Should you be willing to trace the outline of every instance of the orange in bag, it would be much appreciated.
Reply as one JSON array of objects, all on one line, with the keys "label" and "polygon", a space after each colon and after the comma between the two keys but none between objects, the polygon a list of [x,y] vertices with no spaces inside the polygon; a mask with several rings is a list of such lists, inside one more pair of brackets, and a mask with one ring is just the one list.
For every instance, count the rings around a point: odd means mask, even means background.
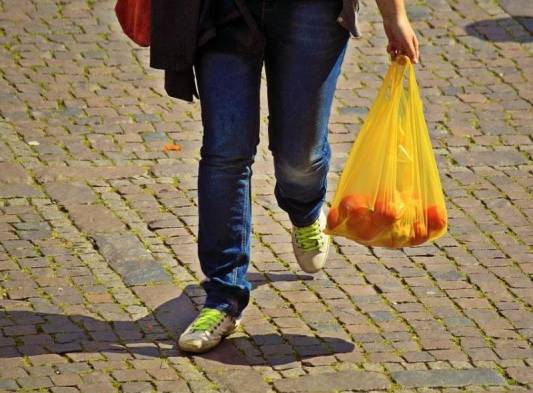
[{"label": "orange in bag", "polygon": [[412,229],[413,231],[411,238],[410,243],[411,246],[415,246],[426,242],[429,238],[429,232],[425,224],[422,222],[416,221],[418,222],[413,223]]},{"label": "orange in bag", "polygon": [[430,232],[439,233],[446,228],[447,224],[447,218],[445,210],[442,207],[435,205],[428,207],[426,215],[427,217],[427,226]]}]

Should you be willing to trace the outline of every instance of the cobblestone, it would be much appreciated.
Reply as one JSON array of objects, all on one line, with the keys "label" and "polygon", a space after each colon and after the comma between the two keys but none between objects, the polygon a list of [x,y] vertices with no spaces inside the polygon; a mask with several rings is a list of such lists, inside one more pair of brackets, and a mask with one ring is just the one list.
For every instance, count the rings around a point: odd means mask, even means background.
[{"label": "cobblestone", "polygon": [[461,370],[441,369],[414,371],[413,370],[392,372],[392,376],[400,385],[408,387],[462,387],[472,385],[501,385],[505,383],[504,378],[495,371],[490,369],[478,369],[473,368]]},{"label": "cobblestone", "polygon": [[[135,47],[122,33],[113,11],[114,0],[0,0],[0,391],[93,392],[279,392],[384,391],[457,393],[462,392],[524,392],[533,390],[533,325],[531,161],[533,127],[532,90],[533,11],[528,0],[451,0],[406,2],[421,44],[422,62],[415,67],[450,214],[449,233],[434,243],[404,250],[369,249],[344,239],[335,239],[326,268],[317,275],[302,274],[292,254],[289,219],[276,203],[273,193],[275,178],[268,141],[265,83],[261,95],[261,140],[254,165],[252,263],[247,275],[254,285],[251,304],[244,314],[243,327],[210,354],[190,356],[180,353],[174,342],[203,302],[202,275],[197,256],[197,173],[202,134],[199,102],[191,104],[171,99],[164,94],[162,73],[148,67],[148,49]],[[332,157],[326,201],[331,201],[349,150],[376,94],[387,65],[386,40],[375,3],[365,0],[361,6],[362,39],[350,41],[338,86],[330,123]],[[180,151],[162,151],[167,142],[181,145]]]},{"label": "cobblestone", "polygon": [[370,390],[381,390],[386,389],[390,386],[390,382],[382,375],[377,373],[347,370],[334,373],[326,373],[315,375],[306,375],[295,378],[283,379],[275,382],[274,385],[280,392],[322,392],[352,389],[367,391]]},{"label": "cobblestone", "polygon": [[136,237],[129,234],[108,234],[104,235],[94,235],[95,242],[98,248],[111,267],[121,276],[126,285],[139,285],[146,284],[152,281],[156,282],[161,281],[169,281],[170,277],[166,273],[161,265],[159,265]]}]

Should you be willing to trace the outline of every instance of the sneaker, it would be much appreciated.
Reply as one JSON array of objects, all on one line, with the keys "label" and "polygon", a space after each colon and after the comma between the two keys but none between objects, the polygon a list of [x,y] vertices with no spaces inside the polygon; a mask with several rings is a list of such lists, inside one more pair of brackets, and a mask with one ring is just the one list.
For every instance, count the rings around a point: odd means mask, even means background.
[{"label": "sneaker", "polygon": [[231,316],[225,312],[211,308],[203,308],[196,318],[181,335],[178,342],[179,348],[184,351],[199,353],[207,351],[219,344],[224,337],[230,334],[238,328],[240,320]]},{"label": "sneaker", "polygon": [[330,236],[323,232],[326,226],[326,217],[322,210],[318,219],[310,225],[303,227],[299,227],[293,226],[292,235],[292,241],[294,253],[298,263],[304,272],[310,273],[314,273],[322,269],[325,264],[329,252],[330,242]]}]

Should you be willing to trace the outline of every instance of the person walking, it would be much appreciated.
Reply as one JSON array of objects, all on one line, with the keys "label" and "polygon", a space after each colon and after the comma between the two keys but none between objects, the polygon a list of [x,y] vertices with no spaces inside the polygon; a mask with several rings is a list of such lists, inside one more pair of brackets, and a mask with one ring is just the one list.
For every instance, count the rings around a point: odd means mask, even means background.
[{"label": "person walking", "polygon": [[[158,7],[152,9],[152,66],[166,69],[165,86],[169,95],[189,100],[194,96],[200,97],[203,131],[198,180],[199,228],[198,233],[198,253],[201,267],[206,279],[202,284],[207,296],[202,310],[179,337],[178,344],[181,351],[204,352],[214,347],[238,327],[242,313],[250,299],[251,283],[245,278],[250,259],[251,218],[251,186],[252,166],[259,138],[260,90],[262,68],[264,63],[266,72],[269,119],[268,129],[269,147],[273,156],[276,183],[274,193],[279,207],[287,213],[292,224],[292,243],[296,259],[303,272],[314,273],[324,268],[330,245],[330,237],[322,232],[327,222],[323,210],[331,151],[328,142],[328,123],[337,82],[350,35],[358,37],[357,14],[359,5],[357,0],[245,0],[187,1],[180,11],[168,1],[158,0]],[[391,56],[406,55],[416,64],[419,56],[417,39],[407,17],[403,0],[376,0],[388,39],[387,50]],[[176,56],[169,56],[168,50],[178,51]],[[195,82],[192,70],[181,64],[193,65]],[[175,18],[182,18],[178,25]]]}]

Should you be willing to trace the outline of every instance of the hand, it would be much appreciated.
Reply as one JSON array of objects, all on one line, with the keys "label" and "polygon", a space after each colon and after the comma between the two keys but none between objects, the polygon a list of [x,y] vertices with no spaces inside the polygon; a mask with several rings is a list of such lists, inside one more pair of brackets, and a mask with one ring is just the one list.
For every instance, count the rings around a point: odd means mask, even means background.
[{"label": "hand", "polygon": [[387,51],[393,59],[399,55],[404,55],[410,58],[411,62],[415,64],[419,62],[419,45],[415,34],[407,17],[391,20],[384,20],[383,25],[389,42],[387,47]]}]

